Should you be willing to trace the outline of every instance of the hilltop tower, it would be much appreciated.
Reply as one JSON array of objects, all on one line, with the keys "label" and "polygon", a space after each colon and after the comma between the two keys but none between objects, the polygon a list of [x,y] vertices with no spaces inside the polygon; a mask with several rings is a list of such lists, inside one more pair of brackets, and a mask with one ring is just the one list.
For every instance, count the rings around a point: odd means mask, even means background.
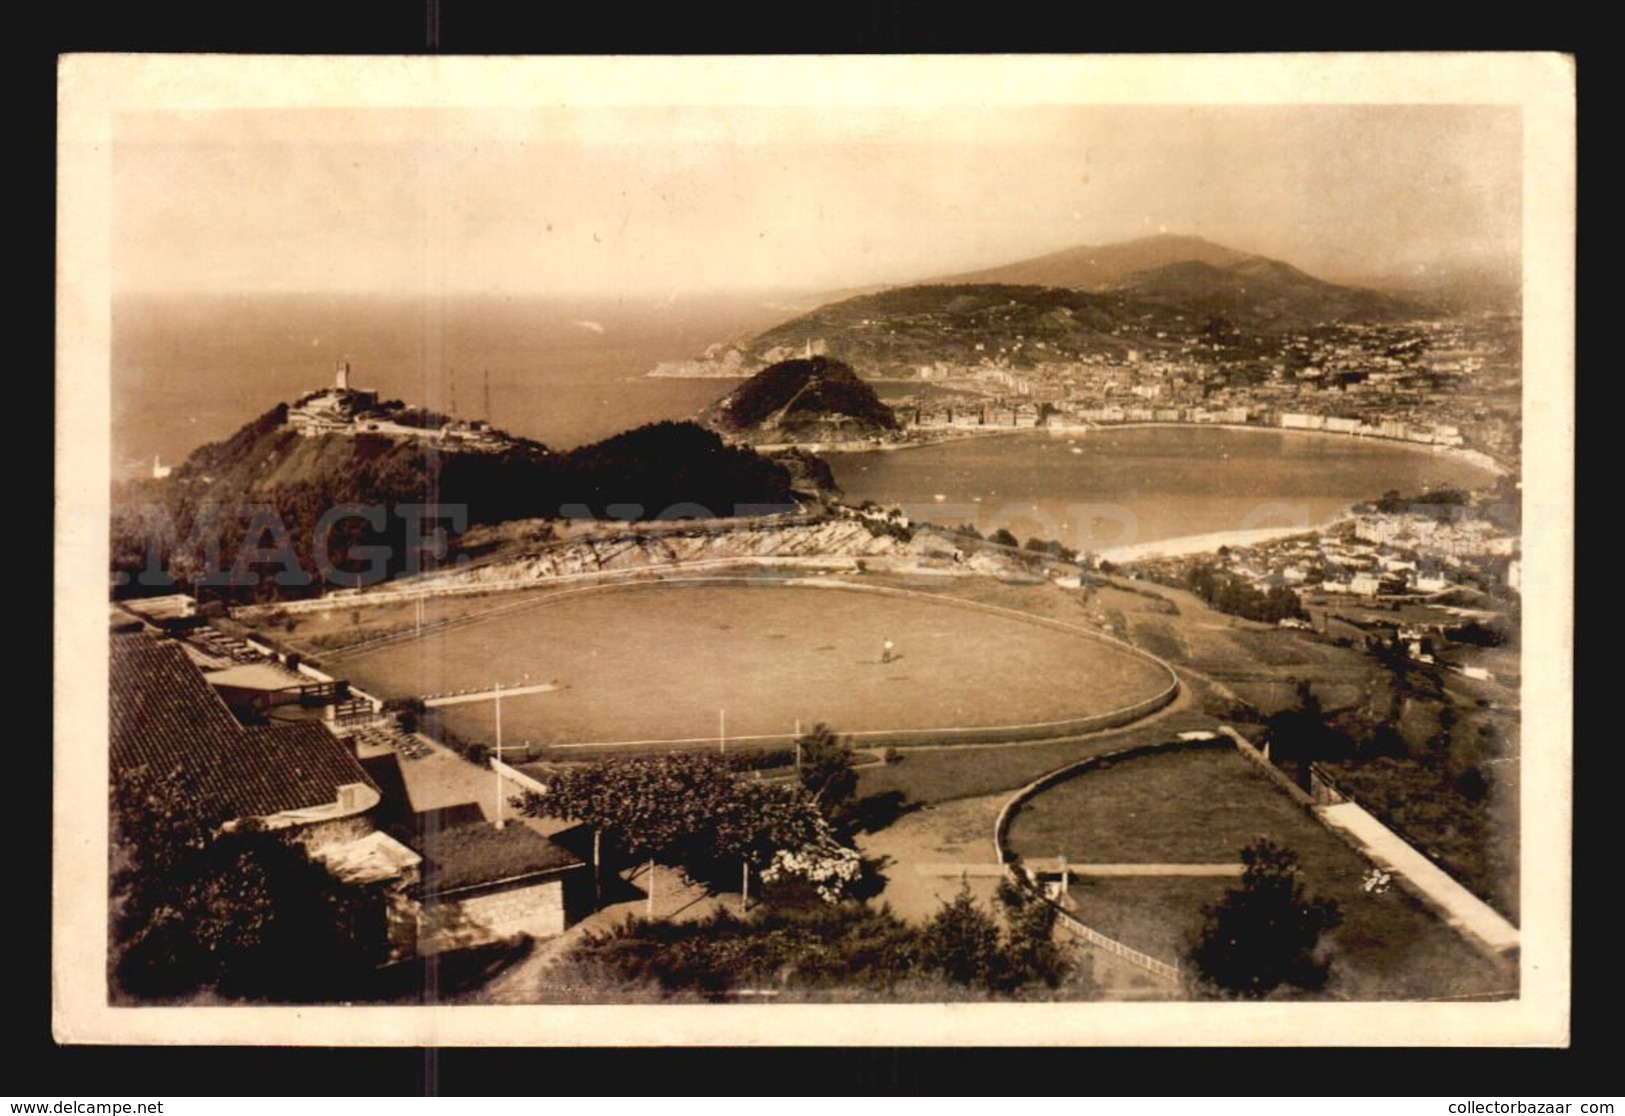
[{"label": "hilltop tower", "polygon": [[341,359],[337,362],[335,380],[335,389],[341,392],[349,391],[349,374],[350,368],[348,360]]}]

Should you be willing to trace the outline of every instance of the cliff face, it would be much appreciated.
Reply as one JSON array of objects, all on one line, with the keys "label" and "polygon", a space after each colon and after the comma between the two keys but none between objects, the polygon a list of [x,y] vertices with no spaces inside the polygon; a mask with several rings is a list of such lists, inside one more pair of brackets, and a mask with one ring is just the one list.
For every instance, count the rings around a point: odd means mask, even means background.
[{"label": "cliff face", "polygon": [[853,441],[885,437],[900,430],[895,414],[848,365],[822,355],[771,364],[706,410],[701,421],[733,440],[761,443]]},{"label": "cliff face", "polygon": [[[430,574],[397,591],[386,585],[363,591],[367,600],[388,600],[393,593],[477,593],[590,579],[603,575],[724,573],[755,565],[783,570],[800,567],[809,570],[870,568],[933,573],[940,575],[977,573],[1003,577],[1026,572],[1016,558],[988,551],[955,558],[962,541],[930,528],[913,532],[911,537],[877,530],[855,518],[829,518],[802,522],[724,526],[716,522],[692,528],[650,527],[617,532],[598,527],[581,536],[530,545],[511,541],[496,548],[497,552],[466,567]],[[324,608],[353,595],[342,589],[321,601],[288,602],[278,606],[290,612]]]}]

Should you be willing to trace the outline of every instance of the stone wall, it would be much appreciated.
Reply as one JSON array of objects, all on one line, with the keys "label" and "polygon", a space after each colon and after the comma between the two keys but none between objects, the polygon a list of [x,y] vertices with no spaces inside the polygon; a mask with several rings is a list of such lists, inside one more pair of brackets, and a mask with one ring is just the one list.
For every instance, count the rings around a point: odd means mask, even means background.
[{"label": "stone wall", "polygon": [[567,924],[563,880],[555,877],[535,883],[443,900],[425,907],[420,935],[420,950],[427,953],[494,940],[523,932],[539,939],[562,934]]}]

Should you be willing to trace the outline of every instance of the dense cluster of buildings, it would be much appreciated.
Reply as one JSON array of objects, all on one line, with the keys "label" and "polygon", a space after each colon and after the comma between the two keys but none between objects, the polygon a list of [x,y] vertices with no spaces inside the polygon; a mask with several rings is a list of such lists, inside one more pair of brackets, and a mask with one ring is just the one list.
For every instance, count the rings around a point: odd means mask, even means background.
[{"label": "dense cluster of buildings", "polygon": [[[342,702],[349,688],[318,680],[272,655],[226,647],[182,607],[162,599],[114,607],[110,635],[111,771],[115,785],[141,769],[159,779],[185,772],[198,803],[208,801],[235,826],[247,820],[287,835],[339,880],[380,893],[387,916],[386,940],[376,943],[381,964],[520,933],[542,936],[561,934],[580,900],[583,861],[523,819],[493,823],[474,801],[448,803],[444,785],[423,785],[418,768],[399,748],[375,744],[400,730],[372,704],[358,716]],[[446,752],[444,763],[468,766]]]},{"label": "dense cluster of buildings", "polygon": [[1492,557],[1511,557],[1517,553],[1519,540],[1489,520],[1474,516],[1441,516],[1433,514],[1400,512],[1360,514],[1353,518],[1353,532],[1356,538],[1375,545],[1448,561]]},{"label": "dense cluster of buildings", "polygon": [[1216,423],[1320,431],[1466,449],[1486,464],[1515,462],[1522,428],[1518,362],[1503,329],[1440,321],[1387,325],[1336,325],[1270,339],[1249,350],[1228,349],[1195,337],[1169,340],[1158,350],[1128,348],[1118,355],[1060,352],[1046,342],[1018,338],[1014,344],[975,353],[969,362],[933,361],[914,368],[920,386],[892,402],[915,428],[1056,426],[1128,423]]},{"label": "dense cluster of buildings", "polygon": [[1370,600],[1382,597],[1437,594],[1481,577],[1493,563],[1510,589],[1519,590],[1518,538],[1489,520],[1469,515],[1452,517],[1420,513],[1360,513],[1327,532],[1248,547],[1225,548],[1213,555],[1145,563],[1158,573],[1178,579],[1193,562],[1213,563],[1263,592],[1276,588],[1345,595]]}]

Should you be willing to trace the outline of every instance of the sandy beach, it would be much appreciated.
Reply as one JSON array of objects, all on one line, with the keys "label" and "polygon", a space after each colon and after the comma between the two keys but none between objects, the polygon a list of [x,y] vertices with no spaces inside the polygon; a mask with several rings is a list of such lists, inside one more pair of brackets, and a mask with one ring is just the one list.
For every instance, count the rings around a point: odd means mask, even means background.
[{"label": "sandy beach", "polygon": [[1315,524],[1256,528],[1179,537],[1105,549],[1097,553],[1100,559],[1120,564],[1160,557],[1167,558],[1214,552],[1221,547],[1241,547],[1254,546],[1302,535],[1322,533],[1348,517],[1343,515]]}]

